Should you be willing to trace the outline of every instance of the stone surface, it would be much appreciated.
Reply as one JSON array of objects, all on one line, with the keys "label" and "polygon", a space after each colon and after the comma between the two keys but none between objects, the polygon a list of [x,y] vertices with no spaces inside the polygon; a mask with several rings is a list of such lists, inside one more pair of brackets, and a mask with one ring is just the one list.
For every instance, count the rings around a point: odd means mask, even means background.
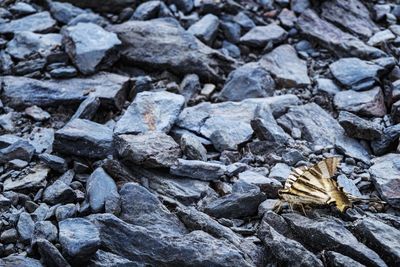
[{"label": "stone surface", "polygon": [[208,45],[212,45],[213,41],[214,41],[218,31],[219,25],[219,21],[218,17],[212,14],[207,14],[198,21],[192,25],[188,28],[188,32],[192,34],[198,38],[203,42]]},{"label": "stone surface", "polygon": [[168,70],[181,75],[194,73],[203,79],[210,80],[220,81],[221,77],[217,69],[218,68],[226,71],[230,71],[234,62],[231,58],[227,57],[203,44],[192,35],[181,28],[176,20],[170,19],[156,19],[149,21],[131,21],[110,27],[109,30],[116,33],[123,44],[123,48],[121,51],[121,57],[126,60],[135,64],[139,64],[144,67],[163,69]]},{"label": "stone surface", "polygon": [[271,52],[262,57],[260,61],[259,60],[260,65],[270,72],[280,86],[285,87],[290,87],[305,86],[310,84],[311,82],[308,76],[307,70],[307,66],[305,61],[298,58],[296,51],[291,45],[282,45],[274,49],[272,52]]},{"label": "stone surface", "polygon": [[367,120],[360,117],[352,113],[346,111],[342,111],[339,113],[338,120],[339,124],[343,127],[347,135],[351,137],[356,138],[368,140],[373,140],[378,138],[382,135],[382,130],[380,126],[372,121]]},{"label": "stone surface", "polygon": [[89,8],[95,10],[99,12],[117,12],[122,10],[123,8],[135,5],[136,1],[134,0],[115,0],[111,3],[107,0],[87,0],[83,1],[79,0],[63,0],[60,2],[68,2],[76,6],[78,6],[82,8]]},{"label": "stone surface", "polygon": [[48,266],[63,266],[67,267],[71,266],[69,264],[54,245],[50,242],[45,239],[40,239],[36,241],[36,244],[38,248],[39,253],[41,256],[41,261],[45,263]]},{"label": "stone surface", "polygon": [[380,156],[390,152],[390,151],[396,147],[399,141],[400,133],[400,124],[397,124],[386,128],[385,127],[382,133],[378,139],[371,142],[371,146],[374,153],[376,155]]},{"label": "stone surface", "polygon": [[69,3],[65,3],[54,1],[53,1],[49,3],[50,12],[53,18],[57,20],[59,22],[65,24],[67,24],[76,17],[83,14],[89,13],[84,10]]},{"label": "stone surface", "polygon": [[27,141],[23,140],[19,140],[2,149],[0,149],[0,163],[4,164],[5,163],[15,159],[23,160],[29,162],[30,162],[34,154],[35,150],[35,148]]},{"label": "stone surface", "polygon": [[396,37],[392,32],[392,31],[388,29],[386,30],[385,30],[377,32],[368,40],[367,44],[373,46],[378,46],[384,43],[389,42],[395,39]]},{"label": "stone surface", "polygon": [[141,4],[137,7],[134,13],[130,19],[131,20],[147,20],[156,18],[159,14],[160,10],[160,7],[162,3],[161,1],[149,1]]},{"label": "stone surface", "polygon": [[263,192],[269,197],[267,198],[274,198],[278,197],[278,190],[282,188],[282,187],[281,183],[276,180],[272,178],[269,178],[263,175],[253,171],[245,171],[238,174],[239,181],[242,181],[246,183],[258,186],[261,190]]},{"label": "stone surface", "polygon": [[78,156],[85,156],[91,158],[103,158],[112,152],[112,145],[113,139],[112,134],[112,130],[106,126],[86,120],[78,119],[74,119],[68,123],[61,129],[55,133],[54,150],[64,154],[70,154]]},{"label": "stone surface", "polygon": [[201,161],[197,160],[190,160],[178,159],[177,164],[171,166],[170,171],[171,174],[188,178],[201,180],[206,181],[215,181],[220,179],[224,174],[226,170],[225,166],[221,164]]},{"label": "stone surface", "polygon": [[88,266],[93,267],[110,267],[129,266],[140,266],[140,263],[137,264],[125,258],[112,253],[107,252],[99,249],[90,259],[89,264]]},{"label": "stone surface", "polygon": [[39,165],[32,170],[32,172],[16,179],[9,178],[5,180],[3,185],[4,191],[13,190],[17,191],[20,190],[31,190],[40,188],[45,186],[47,183],[46,179],[48,174],[50,170],[49,169]]},{"label": "stone surface", "polygon": [[184,98],[183,96],[167,92],[144,92],[137,94],[134,100],[130,105],[122,117],[118,121],[113,131],[118,134],[132,134],[145,133],[151,131],[159,131],[168,133],[174,124],[179,115],[184,104]]},{"label": "stone surface", "polygon": [[200,139],[193,134],[183,134],[180,140],[181,150],[182,148],[183,154],[188,158],[186,159],[194,160],[198,160],[207,161],[207,151],[201,142]]},{"label": "stone surface", "polygon": [[341,267],[352,266],[357,267],[361,267],[366,266],[356,261],[349,257],[343,255],[339,253],[332,251],[326,251],[324,254],[326,260],[329,265],[330,263],[330,266]]},{"label": "stone surface", "polygon": [[24,31],[27,31],[39,33],[43,33],[48,32],[53,29],[56,25],[56,21],[50,17],[49,12],[45,11],[44,12],[36,13],[19,19],[13,20],[7,23],[0,24],[0,33],[4,34],[5,33],[12,33]]},{"label": "stone surface", "polygon": [[[35,223],[34,230],[32,236],[31,245],[35,245],[37,240],[45,239],[51,242],[57,241],[58,237],[58,230],[56,226],[49,221],[38,221]],[[48,209],[47,212],[49,211]]]},{"label": "stone surface", "polygon": [[258,48],[263,48],[269,43],[275,44],[283,41],[287,36],[287,32],[282,28],[276,24],[270,24],[266,26],[257,26],[253,28],[239,39],[241,43],[246,45]]},{"label": "stone surface", "polygon": [[106,69],[111,66],[114,62],[118,60],[118,50],[121,43],[115,33],[108,32],[99,26],[92,23],[79,23],[75,26],[71,26],[63,29],[62,33],[63,35],[63,42],[66,51],[72,61],[79,70],[81,72],[86,75],[95,73],[98,69]]},{"label": "stone surface", "polygon": [[34,120],[37,121],[44,121],[49,119],[50,118],[50,114],[39,107],[37,106],[32,106],[25,109],[25,113]]},{"label": "stone surface", "polygon": [[52,205],[60,203],[62,204],[74,202],[76,199],[76,195],[73,189],[60,180],[56,180],[56,181],[45,189],[43,193],[43,201],[47,203]]},{"label": "stone surface", "polygon": [[28,257],[26,257],[18,255],[11,255],[0,259],[0,264],[4,264],[4,266],[17,267],[17,266],[36,267],[44,267],[40,261],[39,260]]},{"label": "stone surface", "polygon": [[67,163],[64,159],[55,155],[52,155],[47,153],[43,153],[39,155],[40,160],[46,164],[49,168],[60,173],[64,173],[66,172],[68,168]]},{"label": "stone surface", "polygon": [[18,232],[20,240],[23,242],[29,243],[31,239],[34,229],[34,223],[32,219],[30,214],[26,212],[22,212],[19,216],[17,227]]}]

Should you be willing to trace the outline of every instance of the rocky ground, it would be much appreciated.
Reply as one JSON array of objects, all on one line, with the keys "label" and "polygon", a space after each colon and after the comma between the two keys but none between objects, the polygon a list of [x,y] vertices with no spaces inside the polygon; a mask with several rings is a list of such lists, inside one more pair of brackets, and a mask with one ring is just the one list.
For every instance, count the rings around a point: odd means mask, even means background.
[{"label": "rocky ground", "polygon": [[[0,266],[325,266],[400,266],[400,68],[397,61],[400,51],[400,1],[322,0],[177,0],[155,1],[125,0],[28,0],[24,1],[4,0],[0,4],[0,97]],[[381,200],[385,202],[356,203],[354,208],[343,215],[333,207],[306,207],[306,213],[289,210],[287,203],[279,215],[272,210],[278,201],[277,191],[281,189],[292,167],[309,165],[331,156],[343,157],[336,180],[344,189],[354,195]]]}]

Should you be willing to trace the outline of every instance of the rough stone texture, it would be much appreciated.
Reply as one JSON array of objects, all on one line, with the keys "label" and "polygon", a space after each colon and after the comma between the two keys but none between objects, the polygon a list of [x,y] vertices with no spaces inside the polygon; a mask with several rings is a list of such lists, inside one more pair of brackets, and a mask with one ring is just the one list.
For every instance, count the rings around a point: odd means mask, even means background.
[{"label": "rough stone texture", "polygon": [[17,266],[36,267],[44,267],[40,261],[29,257],[26,257],[18,255],[10,255],[10,256],[0,259],[0,264],[4,264],[4,266],[17,267]]},{"label": "rough stone texture", "polygon": [[368,41],[367,44],[373,46],[378,46],[387,42],[389,42],[395,39],[396,37],[392,32],[392,31],[388,29],[386,30],[380,31],[375,33]]},{"label": "rough stone texture", "polygon": [[215,39],[216,36],[218,31],[219,25],[219,21],[218,17],[212,14],[207,14],[198,21],[189,27],[188,32],[192,34],[208,45],[211,45]]},{"label": "rough stone texture", "polygon": [[254,47],[263,48],[270,42],[273,44],[278,43],[282,41],[287,38],[287,33],[284,29],[279,26],[275,24],[270,24],[266,26],[257,26],[253,28],[248,32],[240,38],[240,42],[243,44]]},{"label": "rough stone texture", "polygon": [[296,51],[291,45],[281,45],[273,50],[273,51],[263,56],[259,62],[262,66],[270,72],[280,86],[285,87],[290,87],[305,86],[310,84],[311,82],[308,76],[307,70],[307,66],[305,61],[298,58]]},{"label": "rough stone texture", "polygon": [[43,201],[48,204],[54,205],[60,203],[62,204],[74,202],[76,199],[76,195],[73,189],[60,180],[56,180],[54,183],[46,188],[43,193]]},{"label": "rough stone texture", "polygon": [[82,8],[89,8],[95,10],[99,12],[117,12],[122,10],[123,8],[133,6],[136,4],[136,0],[112,0],[114,1],[110,2],[107,0],[61,0],[61,2],[68,2],[76,6],[78,6]]},{"label": "rough stone texture", "polygon": [[36,241],[36,244],[38,248],[39,254],[41,255],[41,259],[46,265],[47,266],[62,266],[67,267],[71,266],[69,264],[54,245],[50,242],[45,239],[40,239]]},{"label": "rough stone texture", "polygon": [[400,124],[397,124],[386,128],[385,127],[381,135],[378,139],[371,142],[371,146],[374,153],[376,155],[380,156],[390,152],[390,151],[396,147],[399,142],[400,132]]},{"label": "rough stone texture", "polygon": [[0,149],[0,163],[2,163],[3,164],[15,159],[23,160],[29,162],[30,162],[34,154],[35,150],[35,149],[28,141],[22,140],[18,140],[12,144],[2,149]]},{"label": "rough stone texture", "polygon": [[83,14],[87,14],[88,12],[84,10],[69,3],[65,3],[54,1],[53,3],[53,1],[49,3],[50,12],[53,17],[59,22],[65,24],[67,24],[76,17]]},{"label": "rough stone texture", "polygon": [[277,198],[278,196],[278,190],[283,188],[282,187],[281,183],[276,180],[272,178],[269,178],[263,175],[253,171],[245,171],[238,174],[239,181],[242,181],[246,183],[258,186],[261,190],[263,192],[269,197],[267,198]]},{"label": "rough stone texture", "polygon": [[22,212],[19,216],[17,227],[18,232],[20,240],[23,242],[29,243],[31,239],[34,229],[34,223],[32,219],[30,214],[26,212]]},{"label": "rough stone texture", "polygon": [[326,251],[324,254],[324,256],[328,264],[331,264],[328,266],[341,267],[353,266],[356,267],[361,267],[366,266],[354,260],[349,257],[343,255],[339,253],[332,251]]},{"label": "rough stone texture", "polygon": [[31,190],[40,188],[45,186],[47,183],[46,179],[48,174],[50,170],[49,169],[39,165],[32,170],[32,173],[26,175],[21,177],[19,177],[16,179],[9,178],[4,181],[3,187],[4,191],[13,190],[13,191],[24,190],[28,189]]},{"label": "rough stone texture", "polygon": [[0,34],[8,33],[12,33],[24,31],[27,31],[39,33],[43,33],[48,32],[56,26],[56,21],[50,17],[49,12],[46,11],[34,14],[18,19],[14,20],[7,23],[0,24]]},{"label": "rough stone texture", "polygon": [[220,81],[221,77],[217,70],[219,68],[228,71],[232,69],[233,60],[214,50],[203,44],[192,35],[179,26],[179,23],[173,19],[157,19],[148,21],[131,21],[118,25],[111,26],[109,30],[115,32],[123,43],[123,47],[121,51],[121,57],[135,64],[150,68],[165,69],[181,75],[194,73],[203,79],[210,80]]},{"label": "rough stone texture", "polygon": [[188,159],[193,160],[198,160],[207,161],[207,151],[201,142],[200,139],[193,134],[183,134],[180,140],[181,150],[182,148],[183,153]]},{"label": "rough stone texture", "polygon": [[378,124],[368,120],[361,118],[356,115],[346,111],[341,111],[338,117],[338,121],[345,131],[348,136],[355,138],[363,139],[368,140],[372,140],[376,139],[380,137],[382,133],[382,129]]},{"label": "rough stone texture", "polygon": [[128,266],[126,267],[133,266],[140,266],[140,263],[136,263],[129,260],[125,258],[112,253],[107,252],[99,249],[90,259],[89,265],[87,266],[94,267],[113,267]]},{"label": "rough stone texture", "polygon": [[151,131],[159,131],[168,133],[174,124],[180,113],[185,101],[183,96],[166,92],[144,92],[137,94],[134,100],[130,105],[122,117],[118,121],[114,129],[115,134],[132,134],[145,133]]},{"label": "rough stone texture", "polygon": [[115,33],[108,32],[96,24],[90,23],[79,23],[75,26],[71,26],[63,29],[62,33],[63,35],[63,42],[66,51],[72,61],[79,70],[81,72],[86,75],[95,73],[98,69],[105,69],[112,65],[116,61],[118,60],[118,49],[122,42],[118,38]]},{"label": "rough stone texture", "polygon": [[170,171],[171,174],[184,177],[201,180],[206,181],[212,181],[219,180],[226,171],[226,167],[222,164],[206,162],[197,160],[190,160],[178,159],[177,164],[171,166]]}]

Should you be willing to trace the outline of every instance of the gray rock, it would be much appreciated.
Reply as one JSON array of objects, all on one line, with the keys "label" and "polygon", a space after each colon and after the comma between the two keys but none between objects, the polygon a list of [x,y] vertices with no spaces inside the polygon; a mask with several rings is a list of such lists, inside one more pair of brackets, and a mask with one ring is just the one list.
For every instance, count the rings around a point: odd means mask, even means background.
[{"label": "gray rock", "polygon": [[193,134],[185,134],[181,136],[180,142],[181,148],[183,152],[183,153],[188,159],[192,160],[196,160],[207,161],[207,151],[199,139]]},{"label": "gray rock", "polygon": [[247,193],[234,193],[226,195],[215,200],[211,202],[205,207],[204,212],[208,214],[213,217],[220,218],[240,218],[252,216],[256,215],[258,212],[258,206],[267,198],[265,194],[260,192],[254,191],[250,191]]},{"label": "gray rock", "polygon": [[63,24],[67,24],[73,19],[78,16],[82,14],[87,14],[88,12],[69,3],[65,3],[53,1],[52,0],[49,4],[50,12],[55,19],[59,22]]},{"label": "gray rock", "polygon": [[46,188],[43,193],[43,201],[48,204],[54,205],[60,203],[62,204],[74,202],[76,199],[76,195],[73,189],[60,180],[56,180],[54,183]]},{"label": "gray rock", "polygon": [[136,135],[123,135],[115,136],[115,147],[119,157],[136,164],[142,164],[148,167],[156,168],[165,167],[169,167],[174,164],[181,155],[181,151],[179,145],[168,135],[162,132],[148,132],[148,133]]},{"label": "gray rock", "polygon": [[1,70],[3,74],[11,74],[14,64],[13,60],[12,60],[10,55],[3,50],[1,51],[0,52],[0,70]]},{"label": "gray rock", "polygon": [[329,65],[330,70],[333,76],[344,86],[350,89],[357,91],[361,91],[366,90],[372,88],[375,84],[379,76],[383,69],[382,67],[369,61],[364,61],[354,57],[350,58],[342,58],[335,62]]},{"label": "gray rock", "polygon": [[211,46],[217,35],[220,22],[219,21],[218,17],[212,14],[208,14],[204,16],[198,21],[192,25],[191,25],[187,31],[195,36],[203,42],[208,45]]},{"label": "gray rock", "polygon": [[299,239],[305,244],[316,250],[333,250],[342,254],[350,257],[368,266],[387,266],[377,253],[358,241],[352,234],[352,233],[345,228],[343,224],[336,220],[331,219],[322,219],[312,220],[297,214],[291,213],[293,214],[284,214],[283,216]]},{"label": "gray rock", "polygon": [[120,189],[121,201],[121,213],[120,218],[129,223],[136,226],[141,226],[156,233],[161,233],[175,235],[181,235],[187,233],[185,226],[181,223],[177,217],[173,214],[157,199],[156,195],[152,194],[145,188],[135,183],[127,183]]},{"label": "gray rock", "polygon": [[64,2],[68,2],[76,6],[83,8],[89,8],[94,10],[98,12],[106,12],[104,13],[110,12],[115,13],[113,12],[118,12],[127,7],[129,7],[133,6],[137,3],[136,0],[113,0],[113,2],[112,3],[107,0],[87,0],[83,1],[79,0],[61,0]]},{"label": "gray rock", "polygon": [[70,26],[62,30],[63,38],[63,42],[66,51],[72,61],[79,70],[81,72],[86,75],[94,73],[100,69],[105,69],[111,66],[114,62],[118,60],[118,50],[121,42],[115,33],[108,32],[96,24],[90,23],[79,23],[75,26]]},{"label": "gray rock", "polygon": [[35,224],[32,219],[30,214],[26,213],[27,212],[23,212],[19,215],[19,219],[17,224],[17,228],[20,240],[23,242],[30,243],[31,239],[34,229]]},{"label": "gray rock", "polygon": [[400,100],[392,104],[391,111],[391,115],[393,122],[397,124],[400,123]]},{"label": "gray rock", "polygon": [[275,83],[267,71],[257,63],[248,63],[240,67],[230,73],[224,86],[219,96],[220,99],[226,101],[240,101],[249,98],[253,98],[271,96],[273,95],[275,88]]},{"label": "gray rock", "polygon": [[286,44],[280,46],[276,48],[271,52],[262,57],[259,62],[261,66],[270,72],[275,79],[278,84],[283,87],[290,87],[305,86],[310,84],[311,82],[308,76],[307,70],[307,66],[305,61],[298,58],[296,50],[290,45]]},{"label": "gray rock", "polygon": [[89,219],[99,228],[102,245],[105,249],[111,252],[127,258],[132,261],[136,261],[150,265],[163,266],[171,265],[182,266],[244,266],[248,267],[254,265],[245,260],[243,253],[228,242],[216,239],[209,235],[201,231],[194,231],[186,235],[180,237],[165,235],[150,231],[143,227],[133,225],[126,223],[112,215],[108,214],[89,215]]},{"label": "gray rock", "polygon": [[206,181],[215,181],[220,179],[224,174],[226,170],[225,166],[221,164],[201,161],[197,160],[192,160],[178,159],[177,164],[171,166],[170,171],[171,174],[178,176],[195,179]]},{"label": "gray rock", "polygon": [[233,17],[233,21],[240,25],[245,31],[247,31],[251,29],[256,26],[253,20],[248,16],[247,16],[245,12],[241,11],[242,12],[236,13],[238,14]]},{"label": "gray rock", "polygon": [[368,40],[367,44],[373,46],[377,46],[390,41],[394,40],[396,37],[392,32],[391,30],[387,29],[382,31],[377,32]]},{"label": "gray rock", "polygon": [[400,136],[400,124],[396,124],[396,125],[391,126],[384,129],[381,135],[378,139],[371,142],[371,146],[374,153],[374,154],[379,156],[389,152],[393,149],[395,149],[398,143],[398,140]]},{"label": "gray rock", "polygon": [[352,196],[361,197],[362,197],[362,195],[359,190],[354,181],[346,177],[346,175],[342,174],[341,174],[337,176],[337,182],[339,186],[343,188],[344,191],[352,195]]},{"label": "gray rock", "polygon": [[34,168],[33,168],[32,172],[22,177],[19,177],[15,179],[9,178],[5,180],[3,185],[4,191],[12,191],[27,190],[31,190],[38,189],[45,186],[47,183],[46,179],[48,174],[50,170],[49,169],[39,165]]},{"label": "gray rock", "polygon": [[58,230],[56,226],[49,221],[39,221],[35,223],[34,230],[32,235],[31,244],[35,245],[37,240],[44,239],[49,240],[47,241],[53,242],[57,240],[58,236]]},{"label": "gray rock", "polygon": [[51,117],[49,113],[39,107],[34,105],[25,109],[25,111],[26,115],[27,115],[36,121],[43,121],[47,120]]},{"label": "gray rock", "polygon": [[277,179],[278,181],[285,182],[287,178],[291,172],[291,169],[287,164],[283,163],[276,163],[272,168],[270,171],[269,176],[269,177]]},{"label": "gray rock", "polygon": [[258,26],[254,27],[248,32],[239,39],[242,44],[254,47],[261,48],[265,47],[269,43],[275,44],[281,42],[286,39],[287,33],[284,29],[277,25],[272,23],[266,26]]},{"label": "gray rock", "polygon": [[382,198],[394,207],[400,207],[400,162],[399,155],[391,153],[381,157],[376,158],[372,161],[373,165],[370,167],[369,171],[371,175],[372,182],[374,183],[376,189]]},{"label": "gray rock", "polygon": [[74,119],[68,123],[62,128],[55,133],[54,150],[64,154],[69,154],[79,156],[83,156],[91,158],[103,158],[112,153],[112,144],[113,140],[112,136],[113,134],[111,129],[106,126],[86,120],[78,119]]},{"label": "gray rock", "polygon": [[83,14],[79,15],[73,19],[68,23],[68,26],[74,26],[80,23],[88,23],[95,24],[102,27],[105,27],[109,25],[109,23],[106,19],[101,16],[97,14],[91,13],[86,13],[88,14]]},{"label": "gray rock", "polygon": [[323,92],[329,95],[329,96],[333,96],[340,91],[340,89],[332,80],[323,78],[320,78],[316,80],[317,84],[317,89],[319,92]]},{"label": "gray rock", "polygon": [[126,94],[129,78],[111,73],[102,72],[90,77],[84,78],[78,78],[62,80],[41,81],[24,77],[6,76],[2,77],[3,87],[3,98],[8,105],[12,107],[23,107],[35,105],[40,106],[53,106],[73,104],[78,104],[89,96],[89,95],[99,97],[103,105],[111,107],[121,108],[125,101]]},{"label": "gray rock", "polygon": [[53,29],[56,25],[56,21],[50,17],[49,11],[42,12],[23,17],[23,18],[12,20],[6,23],[0,24],[0,33],[4,34],[7,33],[13,33],[17,32],[26,31],[41,33],[48,32]]},{"label": "gray rock", "polygon": [[282,184],[276,180],[272,178],[269,178],[263,175],[253,171],[247,171],[243,172],[238,175],[239,179],[238,181],[242,181],[246,183],[258,186],[261,190],[263,192],[267,195],[268,198],[277,198],[278,196],[278,190],[282,188]]},{"label": "gray rock", "polygon": [[11,205],[11,200],[7,198],[0,194],[0,211],[3,211],[9,209]]},{"label": "gray rock", "polygon": [[151,131],[159,131],[168,133],[174,124],[180,113],[185,101],[183,96],[167,92],[144,92],[137,94],[134,100],[123,115],[118,121],[115,127],[114,132],[118,134],[132,134],[145,133]]},{"label": "gray rock", "polygon": [[12,160],[17,159],[23,160],[29,162],[31,161],[33,154],[34,156],[35,148],[27,141],[23,140],[19,140],[14,143],[2,149],[0,149],[0,163],[4,164],[5,163]]},{"label": "gray rock", "polygon": [[103,168],[99,167],[94,171],[88,179],[86,185],[86,190],[87,196],[92,212],[95,213],[104,212],[106,202],[112,201],[113,202],[118,202],[119,196],[116,184],[112,178],[105,172]]},{"label": "gray rock", "polygon": [[37,11],[33,6],[27,3],[22,2],[18,2],[10,6],[9,10],[15,15],[21,16],[28,15],[33,14],[31,13],[36,13]]},{"label": "gray rock", "polygon": [[40,203],[40,205],[35,207],[34,213],[33,211],[31,215],[32,217],[32,219],[36,222],[40,221],[44,221],[46,219],[47,215],[48,214],[50,209],[48,205],[44,203]]},{"label": "gray rock", "polygon": [[61,245],[63,253],[71,262],[77,263],[83,263],[88,261],[93,254],[97,251],[100,246],[100,235],[99,231],[95,225],[88,220],[83,218],[71,218],[59,222],[59,241]]},{"label": "gray rock", "polygon": [[292,0],[291,3],[291,10],[292,10],[297,13],[301,14],[303,12],[308,8],[309,8],[311,4],[309,0]]},{"label": "gray rock", "polygon": [[71,203],[69,204],[68,204],[57,207],[55,212],[56,218],[58,222],[65,220],[65,219],[75,217],[77,213],[77,209],[75,204]]},{"label": "gray rock", "polygon": [[198,75],[194,74],[188,74],[187,76],[186,74],[180,85],[179,92],[180,94],[184,96],[186,104],[191,99],[195,96],[195,95],[199,93],[201,89],[201,86]]},{"label": "gray rock", "polygon": [[336,267],[345,267],[350,266],[358,267],[362,267],[366,266],[356,261],[351,258],[336,252],[332,251],[326,251],[323,253],[324,257],[329,265],[329,266]]},{"label": "gray rock", "polygon": [[61,67],[54,69],[49,72],[50,76],[55,79],[61,79],[72,78],[77,76],[77,71],[75,67],[71,66],[67,66],[65,67]]},{"label": "gray rock", "polygon": [[36,241],[37,248],[38,246],[38,251],[41,256],[41,261],[48,266],[57,266],[70,267],[69,263],[68,263],[58,250],[52,243],[45,239],[40,239]]},{"label": "gray rock", "polygon": [[44,267],[40,261],[29,257],[18,255],[10,255],[10,256],[0,259],[0,265],[3,264],[5,265],[3,266],[14,267]]},{"label": "gray rock", "polygon": [[339,110],[343,110],[366,116],[379,117],[386,115],[386,107],[384,101],[384,96],[382,91],[379,86],[374,88],[367,91],[358,92],[352,90],[342,91],[337,93],[334,98],[334,103],[335,107]]},{"label": "gray rock", "polygon": [[263,217],[263,215],[269,211],[271,211],[275,210],[278,206],[280,202],[280,200],[278,199],[267,199],[261,203],[258,208],[258,215],[259,217]]},{"label": "gray rock", "polygon": [[382,50],[369,46],[354,36],[344,32],[332,24],[318,17],[318,16],[312,9],[306,9],[299,18],[297,24],[302,33],[309,38],[317,41],[321,45],[329,49],[338,56],[353,56],[363,58],[379,58],[387,55]]},{"label": "gray rock", "polygon": [[380,125],[372,121],[367,120],[360,117],[356,115],[346,111],[342,111],[339,113],[338,120],[339,124],[343,127],[347,135],[350,137],[368,140],[373,140],[378,138],[381,136],[382,132]]},{"label": "gray rock", "polygon": [[38,154],[45,152],[47,153],[51,153],[54,140],[54,129],[52,128],[34,127],[29,136],[29,142],[35,149],[35,153]]},{"label": "gray rock", "polygon": [[148,1],[140,4],[136,9],[130,20],[147,20],[157,18],[158,15],[160,10],[160,5],[163,3],[160,1],[156,1],[152,0],[154,1]]},{"label": "gray rock", "polygon": [[187,13],[191,11],[194,7],[194,1],[192,0],[171,0],[171,3],[175,4],[178,9],[182,11],[182,12],[186,14]]},{"label": "gray rock", "polygon": [[17,229],[11,228],[10,229],[4,230],[0,235],[0,240],[1,242],[6,244],[13,243],[17,242],[18,238],[18,234],[16,230]]},{"label": "gray rock", "polygon": [[375,32],[379,30],[378,26],[371,19],[369,11],[365,5],[361,1],[357,0],[333,0],[335,1],[324,2],[322,6],[322,17],[327,20],[342,27],[351,32],[362,37],[369,37]]},{"label": "gray rock", "polygon": [[23,60],[37,53],[43,57],[46,57],[53,53],[53,51],[60,47],[61,47],[62,36],[59,34],[50,33],[48,34],[38,34],[31,32],[27,31],[15,32],[13,39],[7,43],[6,51],[13,57],[19,60]]},{"label": "gray rock", "polygon": [[140,262],[136,263],[129,260],[125,258],[109,252],[104,251],[99,249],[90,259],[89,264],[88,262],[88,267],[130,267],[130,266],[134,267],[145,266],[140,263]]},{"label": "gray rock", "polygon": [[218,72],[217,68],[226,71],[230,71],[234,62],[231,58],[225,56],[217,51],[210,48],[199,41],[194,36],[183,29],[175,19],[156,19],[148,21],[131,21],[118,25],[111,26],[109,30],[117,33],[123,44],[123,48],[121,51],[121,57],[126,60],[134,64],[138,64],[144,67],[161,70],[168,70],[179,75],[188,74],[196,74],[204,80],[221,81],[221,76]]},{"label": "gray rock", "polygon": [[91,120],[95,115],[100,106],[101,102],[99,98],[93,96],[89,96],[80,104],[78,108],[74,114],[71,118],[71,120],[75,119],[75,118]]},{"label": "gray rock", "polygon": [[241,33],[241,28],[239,24],[229,21],[221,21],[221,23],[220,25],[223,32],[225,36],[228,41],[234,44],[236,44],[240,41]]},{"label": "gray rock", "polygon": [[51,169],[59,173],[65,173],[68,169],[67,162],[62,158],[55,155],[52,155],[47,153],[43,153],[39,155],[40,160],[45,163],[45,165],[49,167]]}]

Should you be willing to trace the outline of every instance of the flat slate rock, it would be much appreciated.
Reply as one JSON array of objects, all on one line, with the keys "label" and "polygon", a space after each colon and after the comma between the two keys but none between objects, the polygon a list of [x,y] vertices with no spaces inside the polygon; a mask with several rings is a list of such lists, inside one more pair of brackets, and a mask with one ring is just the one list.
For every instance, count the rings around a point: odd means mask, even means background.
[{"label": "flat slate rock", "polygon": [[52,2],[49,3],[50,14],[51,12],[52,17],[62,24],[67,24],[76,17],[83,14],[87,14],[89,12],[69,3],[65,3],[56,1]]},{"label": "flat slate rock", "polygon": [[364,267],[366,266],[362,264],[357,261],[356,261],[351,258],[339,253],[332,251],[325,251],[323,255],[324,255],[325,258],[327,263],[331,265],[328,266],[343,267],[351,266],[354,267]]},{"label": "flat slate rock", "polygon": [[307,66],[305,61],[298,58],[296,50],[290,45],[286,44],[280,46],[276,48],[272,51],[261,58],[259,62],[261,66],[270,72],[280,86],[285,87],[290,87],[305,86],[311,84],[310,78],[308,76]]},{"label": "flat slate rock", "polygon": [[170,18],[166,19],[163,18],[146,21],[129,21],[122,24],[110,26],[108,30],[116,33],[123,44],[120,57],[134,64],[153,69],[162,70],[167,70],[180,75],[196,73],[203,80],[221,81],[221,73],[217,70],[221,69],[225,72],[232,70],[234,62],[234,60],[209,47],[204,44],[191,34],[185,31],[176,20]]},{"label": "flat slate rock", "polygon": [[168,133],[177,119],[183,107],[185,100],[183,96],[167,92],[143,92],[138,94],[137,94],[134,100],[130,105],[122,117],[118,120],[114,129],[114,133],[119,134],[134,134],[145,133],[151,131],[159,131]]},{"label": "flat slate rock", "polygon": [[34,105],[41,106],[52,106],[78,104],[88,97],[88,95],[99,97],[103,105],[112,107],[121,108],[124,103],[126,98],[126,94],[129,78],[120,75],[103,72],[97,74],[86,78],[78,78],[59,80],[42,81],[30,78],[11,76],[5,76],[1,78],[3,85],[3,89],[2,98],[5,103],[12,107],[26,107]]},{"label": "flat slate rock", "polygon": [[104,125],[87,120],[75,119],[68,123],[62,128],[55,133],[54,150],[61,153],[92,158],[103,158],[112,153],[113,134],[111,129]]},{"label": "flat slate rock", "polygon": [[84,8],[89,8],[94,10],[98,12],[112,12],[112,13],[121,11],[125,8],[134,6],[137,2],[136,0],[114,0],[111,2],[108,0],[84,0],[86,1],[78,0],[61,0],[61,2],[67,2],[79,7]]},{"label": "flat slate rock", "polygon": [[47,182],[46,178],[50,170],[49,169],[39,165],[37,167],[33,168],[32,172],[24,176],[16,178],[16,179],[9,178],[5,180],[3,185],[4,191],[9,191],[32,190],[41,188],[46,186]]},{"label": "flat slate rock", "polygon": [[176,164],[171,166],[170,171],[171,174],[178,176],[206,181],[216,181],[220,179],[225,173],[226,169],[225,165],[197,160],[192,160],[178,159]]},{"label": "flat slate rock", "polygon": [[40,261],[39,260],[28,257],[21,256],[15,255],[11,255],[0,259],[0,265],[4,264],[4,266],[15,267],[19,267],[23,266],[30,267],[44,267]]},{"label": "flat slate rock", "polygon": [[188,28],[188,32],[192,34],[208,45],[211,46],[216,37],[218,32],[219,24],[220,23],[218,17],[212,14],[208,14],[204,16],[199,20]]},{"label": "flat slate rock", "polygon": [[23,18],[12,20],[6,23],[0,24],[0,34],[9,33],[13,33],[23,31],[27,31],[39,33],[44,33],[48,32],[53,29],[56,25],[56,21],[51,17],[49,12],[46,11],[42,12],[23,17]]},{"label": "flat slate rock", "polygon": [[339,56],[353,56],[366,59],[383,57],[387,55],[383,51],[368,45],[356,37],[348,33],[344,32],[332,24],[322,19],[311,9],[306,9],[298,19],[297,24],[301,32],[306,36],[317,41],[321,45],[332,51],[334,53]]},{"label": "flat slate rock", "polygon": [[343,127],[347,135],[350,137],[368,140],[373,140],[378,138],[381,136],[382,132],[381,126],[377,123],[369,120],[364,119],[352,113],[346,111],[342,111],[339,113],[338,120],[339,124]]},{"label": "flat slate rock", "polygon": [[253,28],[248,32],[240,38],[240,42],[245,45],[260,48],[264,47],[269,43],[275,44],[281,42],[287,38],[287,32],[277,24],[270,24],[266,26],[257,26]]}]

